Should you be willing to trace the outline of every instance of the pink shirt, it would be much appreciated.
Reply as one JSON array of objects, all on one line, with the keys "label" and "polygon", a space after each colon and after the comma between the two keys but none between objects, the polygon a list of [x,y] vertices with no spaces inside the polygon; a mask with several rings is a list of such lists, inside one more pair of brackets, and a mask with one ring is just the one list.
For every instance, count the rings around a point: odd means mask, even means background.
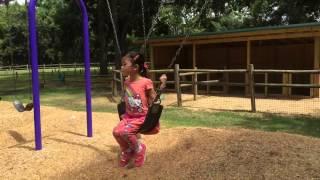
[{"label": "pink shirt", "polygon": [[148,98],[146,92],[148,90],[153,89],[153,84],[151,80],[143,77],[135,81],[126,80],[124,83],[125,93],[124,98],[126,105],[126,113],[131,116],[144,116],[147,114],[148,108]]}]

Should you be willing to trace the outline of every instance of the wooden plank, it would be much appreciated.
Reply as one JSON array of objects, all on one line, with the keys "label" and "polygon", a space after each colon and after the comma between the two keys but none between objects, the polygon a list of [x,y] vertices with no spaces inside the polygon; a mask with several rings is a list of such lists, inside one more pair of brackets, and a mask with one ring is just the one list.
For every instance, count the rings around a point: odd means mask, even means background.
[{"label": "wooden plank", "polygon": [[267,83],[269,84],[261,83],[255,83],[255,86],[261,86],[276,87],[292,87],[307,88],[320,88],[320,84],[291,84],[275,83]]},{"label": "wooden plank", "polygon": [[180,84],[181,89],[183,87],[189,87],[194,85],[192,84]]},{"label": "wooden plank", "polygon": [[267,69],[259,70],[261,69],[257,70],[258,69],[254,70],[254,73],[296,73],[294,74],[302,73],[300,74],[304,73],[308,74],[312,73],[316,74],[320,73],[320,69],[318,70],[277,70]]},{"label": "wooden plank", "polygon": [[214,73],[232,72],[233,73],[242,73],[247,72],[247,69],[196,69],[198,70],[192,69],[180,69],[179,72],[199,72]]},{"label": "wooden plank", "polygon": [[208,74],[208,72],[189,72],[185,73],[181,73],[179,75],[181,76],[179,77],[184,76],[193,75],[197,73],[198,75],[203,74]]},{"label": "wooden plank", "polygon": [[172,69],[162,69],[160,70],[151,70],[148,72],[153,73],[172,73],[175,71]]},{"label": "wooden plank", "polygon": [[[238,33],[226,34],[222,34],[207,36],[200,36],[190,37],[185,44],[201,44],[216,43],[233,42],[244,41],[251,40],[249,41],[258,40],[282,39],[301,38],[319,36],[320,36],[320,30],[304,30],[293,32],[295,31],[289,31],[285,30],[283,31],[279,31],[271,30],[273,31],[265,32],[261,33],[263,32],[255,33],[257,32]],[[182,40],[178,38],[170,39],[154,40],[152,40],[148,42],[154,46],[163,46],[176,45],[180,44]]]}]

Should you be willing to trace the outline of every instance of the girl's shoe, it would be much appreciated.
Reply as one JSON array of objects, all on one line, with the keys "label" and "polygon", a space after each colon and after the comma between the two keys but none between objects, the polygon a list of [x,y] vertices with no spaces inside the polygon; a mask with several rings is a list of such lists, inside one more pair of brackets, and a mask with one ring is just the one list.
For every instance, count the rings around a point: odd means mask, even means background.
[{"label": "girl's shoe", "polygon": [[133,158],[134,153],[132,153],[134,152],[130,150],[132,149],[127,149],[129,150],[123,151],[121,152],[120,157],[119,166],[122,167],[127,167],[127,166],[132,158]]}]

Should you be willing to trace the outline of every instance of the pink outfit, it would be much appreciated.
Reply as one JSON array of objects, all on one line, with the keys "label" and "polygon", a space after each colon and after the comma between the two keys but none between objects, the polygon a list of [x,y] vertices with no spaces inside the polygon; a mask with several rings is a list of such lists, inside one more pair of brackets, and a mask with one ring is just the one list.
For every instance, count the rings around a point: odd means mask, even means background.
[{"label": "pink outfit", "polygon": [[130,80],[126,80],[124,84],[125,92],[124,98],[126,105],[126,113],[122,117],[122,121],[120,121],[118,125],[113,129],[113,135],[119,144],[122,152],[131,150],[136,152],[139,147],[139,144],[136,136],[139,130],[145,119],[146,115],[148,111],[148,99],[146,91],[153,88],[153,84],[151,80],[144,77],[132,82]]}]

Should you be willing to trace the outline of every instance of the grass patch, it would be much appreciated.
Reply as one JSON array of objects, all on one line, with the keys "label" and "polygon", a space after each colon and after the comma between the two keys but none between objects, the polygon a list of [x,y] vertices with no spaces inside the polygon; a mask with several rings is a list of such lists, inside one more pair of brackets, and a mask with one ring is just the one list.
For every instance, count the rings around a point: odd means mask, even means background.
[{"label": "grass patch", "polygon": [[164,110],[162,117],[162,121],[166,126],[171,127],[183,126],[196,127],[228,128],[233,127],[237,127],[249,129],[253,129],[273,132],[278,131],[290,133],[316,137],[320,137],[320,118],[313,117],[299,116],[282,116],[273,114],[263,113],[259,113],[231,112],[214,112],[194,111],[182,108],[168,108]]},{"label": "grass patch", "polygon": [[[320,118],[303,116],[282,116],[274,114],[264,113],[228,112],[216,112],[194,111],[183,108],[165,108],[161,120],[166,127],[186,126],[193,127],[231,128],[235,127],[253,129],[268,131],[278,131],[316,137],[320,137]],[[40,90],[40,97],[41,105],[52,106],[75,111],[86,111],[84,83],[78,81],[83,79],[83,75],[77,74],[76,76],[72,71],[67,73],[70,77],[67,76],[65,83],[57,82],[57,73],[46,72],[46,86]],[[13,101],[14,99],[18,99],[25,103],[30,102],[30,90],[27,73],[20,75],[16,85],[17,85],[16,91],[13,91],[13,84],[11,74],[0,76],[0,97],[5,101]],[[111,90],[108,78],[92,77],[92,81],[98,81],[98,84],[93,84],[91,93],[93,99],[97,98],[101,100],[97,102],[92,101],[92,108],[93,112],[106,112],[117,113],[116,104],[112,103],[106,99],[110,96]]]}]

